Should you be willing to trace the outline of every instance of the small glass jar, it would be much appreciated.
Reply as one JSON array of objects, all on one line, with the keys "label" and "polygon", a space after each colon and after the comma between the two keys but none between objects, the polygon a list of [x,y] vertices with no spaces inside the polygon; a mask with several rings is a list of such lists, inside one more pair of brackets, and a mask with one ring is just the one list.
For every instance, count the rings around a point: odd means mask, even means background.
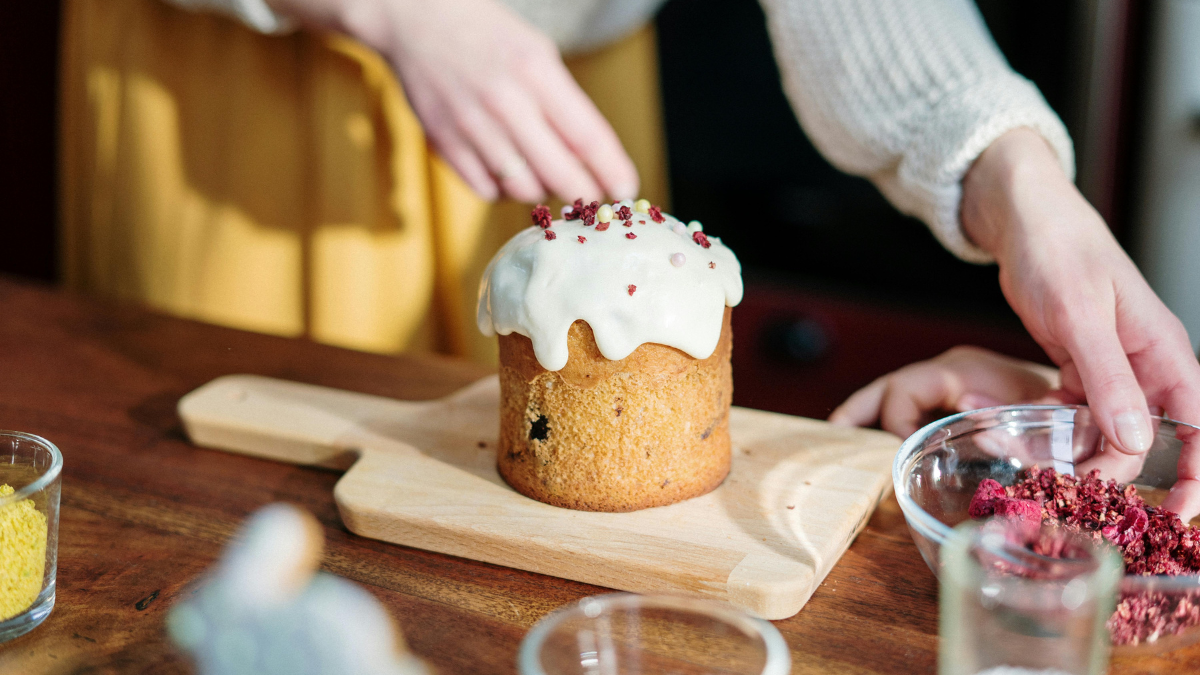
[{"label": "small glass jar", "polygon": [[62,454],[51,442],[37,436],[14,431],[0,431],[0,643],[28,633],[46,619],[54,607]]},{"label": "small glass jar", "polygon": [[[1124,572],[1120,553],[1107,543],[1051,525],[996,518],[984,523],[969,520],[956,528],[942,550],[939,675],[1060,675],[1100,675],[1106,671],[1111,643],[1105,623],[1114,610],[1116,590]],[[1041,555],[1034,550],[1055,554]]]},{"label": "small glass jar", "polygon": [[730,675],[785,675],[790,672],[790,651],[777,629],[767,621],[750,616],[730,605],[710,601],[670,596],[647,596],[621,593],[590,597],[554,611],[537,623],[524,638],[517,657],[520,675],[637,675],[645,673],[696,672],[718,672]]}]

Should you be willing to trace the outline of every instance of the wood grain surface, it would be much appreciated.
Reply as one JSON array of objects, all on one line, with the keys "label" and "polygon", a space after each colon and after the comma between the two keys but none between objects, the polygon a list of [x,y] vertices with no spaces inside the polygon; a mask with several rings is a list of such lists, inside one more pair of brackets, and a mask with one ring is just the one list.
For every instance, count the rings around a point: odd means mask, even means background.
[{"label": "wood grain surface", "polygon": [[[529,627],[551,609],[605,589],[555,578],[361,538],[343,528],[331,493],[339,472],[284,464],[193,447],[185,439],[174,410],[180,396],[223,374],[252,373],[401,399],[427,399],[443,396],[488,373],[477,366],[435,357],[385,357],[213,327],[0,280],[0,427],[41,434],[59,445],[65,458],[60,535],[57,608],[35,631],[0,647],[0,673],[187,673],[190,667],[163,639],[163,614],[196,575],[213,561],[240,520],[262,505],[283,499],[312,510],[326,528],[327,548],[323,569],[362,584],[390,609],[414,651],[442,673],[514,673],[516,648]],[[888,498],[800,613],[776,624],[792,649],[795,673],[934,673],[936,666],[937,632],[936,582],[916,551],[894,499]],[[1157,658],[1115,662],[1113,673],[1200,671],[1200,645]]]},{"label": "wood grain surface", "polygon": [[518,493],[501,478],[496,461],[502,391],[497,376],[488,376],[444,398],[420,402],[404,401],[254,375],[228,375],[185,395],[177,408],[189,437],[197,445],[298,464],[339,467],[354,461],[333,491],[344,525],[361,536],[632,592],[684,594],[726,601],[766,619],[779,620],[796,615],[857,534],[891,485],[890,469],[901,439],[881,431],[839,427],[820,421],[737,407],[728,412],[733,466],[721,486],[707,494],[670,505],[626,513],[585,512],[543,504]]}]

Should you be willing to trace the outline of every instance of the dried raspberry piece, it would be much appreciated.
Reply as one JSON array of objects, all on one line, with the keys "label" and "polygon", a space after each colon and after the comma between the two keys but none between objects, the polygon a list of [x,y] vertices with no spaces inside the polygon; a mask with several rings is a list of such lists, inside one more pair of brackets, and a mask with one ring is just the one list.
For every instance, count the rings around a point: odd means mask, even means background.
[{"label": "dried raspberry piece", "polygon": [[577,220],[582,218],[584,206],[583,205],[582,199],[577,199],[574,203],[573,208],[563,216],[567,220]]},{"label": "dried raspberry piece", "polygon": [[1125,547],[1141,539],[1144,533],[1149,529],[1150,523],[1149,517],[1144,509],[1135,506],[1126,509],[1122,518],[1119,523],[1101,528],[1102,536],[1117,545]]},{"label": "dried raspberry piece", "polygon": [[632,213],[631,209],[627,206],[622,206],[616,210],[615,214],[617,219],[626,220],[630,220],[632,217]]},{"label": "dried raspberry piece", "polygon": [[703,232],[699,231],[695,231],[692,236],[694,242],[698,244],[707,249],[711,247],[711,243]]},{"label": "dried raspberry piece", "polygon": [[577,237],[578,242],[582,244],[586,242],[587,241],[585,237],[581,235]]},{"label": "dried raspberry piece", "polygon": [[1022,521],[1041,522],[1042,508],[1040,504],[1033,500],[1005,498],[994,500],[994,514],[1000,516]]},{"label": "dried raspberry piece", "polygon": [[654,222],[659,223],[663,223],[665,220],[660,207],[656,205],[651,205],[648,210],[648,214]]},{"label": "dried raspberry piece", "polygon": [[715,262],[712,262],[710,261],[709,265],[708,265],[710,269],[715,269],[716,265]]},{"label": "dried raspberry piece", "polygon": [[642,220],[638,220],[639,224],[645,225],[646,223],[646,221]]},{"label": "dried raspberry piece", "polygon": [[971,499],[967,514],[973,518],[984,518],[993,515],[995,511],[995,501],[1006,497],[1004,489],[998,482],[992,479],[984,479],[979,485]]},{"label": "dried raspberry piece", "polygon": [[609,227],[611,223],[605,223],[601,222],[596,224],[595,227],[596,231],[600,232],[601,231],[606,231]]},{"label": "dried raspberry piece", "polygon": [[629,296],[633,296],[636,290],[636,285],[630,284],[627,288]]},{"label": "dried raspberry piece", "polygon": [[582,214],[582,218],[586,227],[595,224],[595,217],[600,205],[598,201],[594,201],[583,207]]},{"label": "dried raspberry piece", "polygon": [[552,240],[556,239],[556,233],[550,229],[546,229],[544,232],[544,236],[546,240]]},{"label": "dried raspberry piece", "polygon": [[531,216],[533,224],[545,229],[551,227],[552,217],[549,208],[545,205],[540,204],[532,210]]},{"label": "dried raspberry piece", "polygon": [[633,232],[629,232],[624,235],[628,239],[636,239],[637,235]]},{"label": "dried raspberry piece", "polygon": [[632,227],[632,221],[630,220],[626,220],[622,224],[626,227]]}]

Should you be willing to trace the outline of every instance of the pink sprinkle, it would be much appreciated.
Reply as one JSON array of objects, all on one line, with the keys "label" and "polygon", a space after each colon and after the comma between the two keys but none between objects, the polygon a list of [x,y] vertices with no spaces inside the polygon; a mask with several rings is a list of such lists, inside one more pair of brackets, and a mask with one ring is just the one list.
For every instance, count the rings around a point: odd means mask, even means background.
[{"label": "pink sprinkle", "polygon": [[672,226],[672,231],[678,235],[687,235],[687,230],[686,226],[681,223],[677,223]]},{"label": "pink sprinkle", "polygon": [[681,253],[674,253],[670,258],[671,264],[676,267],[680,267],[684,265],[686,261],[686,256]]},{"label": "pink sprinkle", "polygon": [[544,235],[546,240],[552,240],[556,239],[556,233],[552,230],[546,228]]},{"label": "pink sprinkle", "polygon": [[628,290],[628,295],[633,296],[636,290],[636,285],[631,284],[627,286]]},{"label": "pink sprinkle", "polygon": [[627,239],[634,239],[638,236],[632,232],[629,232],[625,235]]},{"label": "pink sprinkle", "polygon": [[586,242],[586,238],[583,236],[578,236],[577,238],[579,242],[581,244]]}]

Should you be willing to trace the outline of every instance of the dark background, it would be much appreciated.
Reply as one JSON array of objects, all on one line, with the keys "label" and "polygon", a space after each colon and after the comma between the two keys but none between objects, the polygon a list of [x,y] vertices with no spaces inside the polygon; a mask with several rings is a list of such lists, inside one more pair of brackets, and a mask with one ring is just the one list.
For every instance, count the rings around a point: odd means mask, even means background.
[{"label": "dark background", "polygon": [[56,97],[58,54],[59,3],[55,0],[2,0],[0,4],[0,206],[0,272],[49,281],[57,280],[55,225],[56,219]]},{"label": "dark background", "polygon": [[[673,209],[683,220],[697,219],[736,250],[745,267],[747,297],[735,313],[737,404],[821,417],[857,387],[882,374],[960,343],[978,344],[1043,362],[1046,356],[1024,331],[1000,294],[996,267],[965,264],[941,248],[923,224],[896,212],[867,181],[841,174],[824,161],[804,136],[782,92],[762,13],[755,0],[670,0],[657,17]],[[0,203],[5,204],[0,227],[0,272],[53,283],[58,280],[55,233],[57,40],[60,15],[58,2],[0,2]],[[1080,18],[1087,1],[981,0],[979,8],[1012,67],[1035,82],[1078,140],[1083,103],[1079,91]],[[1101,210],[1122,240],[1128,238],[1124,206],[1133,187],[1126,169],[1129,149],[1136,141],[1136,85],[1122,88],[1112,163]],[[1134,0],[1111,0],[1128,6],[1126,70],[1115,75],[1136,84],[1145,18]]]}]

